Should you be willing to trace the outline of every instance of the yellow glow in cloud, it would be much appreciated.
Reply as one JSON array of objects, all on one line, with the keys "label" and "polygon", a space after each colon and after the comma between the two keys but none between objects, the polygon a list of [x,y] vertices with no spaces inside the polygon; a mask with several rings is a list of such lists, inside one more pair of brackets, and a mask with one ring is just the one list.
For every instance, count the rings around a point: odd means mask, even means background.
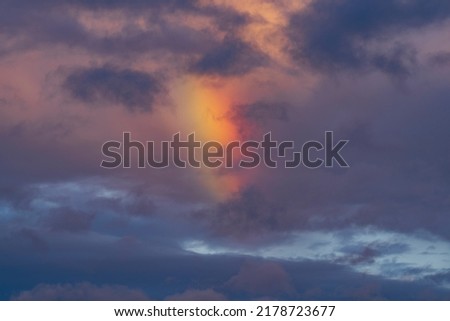
[{"label": "yellow glow in cloud", "polygon": [[[239,134],[237,129],[227,116],[229,110],[233,103],[232,94],[224,89],[218,88],[193,77],[191,77],[179,83],[176,90],[175,94],[177,106],[177,119],[176,128],[182,133],[182,137],[186,137],[189,133],[194,132],[197,140],[203,143],[210,141],[217,141],[225,148],[230,141],[239,140]],[[236,172],[222,168],[203,168],[198,170],[201,183],[214,199],[219,200],[225,199],[231,194],[238,191],[244,181],[239,178]],[[239,159],[234,159],[235,165]]]},{"label": "yellow glow in cloud", "polygon": [[205,141],[209,141],[214,140],[219,142],[224,145],[233,140],[238,139],[237,129],[226,117],[232,102],[228,93],[224,92],[217,88],[204,84],[201,80],[190,78],[179,86],[177,102],[180,107],[179,112],[180,119],[183,124],[183,128],[187,131],[194,131],[198,140]]}]

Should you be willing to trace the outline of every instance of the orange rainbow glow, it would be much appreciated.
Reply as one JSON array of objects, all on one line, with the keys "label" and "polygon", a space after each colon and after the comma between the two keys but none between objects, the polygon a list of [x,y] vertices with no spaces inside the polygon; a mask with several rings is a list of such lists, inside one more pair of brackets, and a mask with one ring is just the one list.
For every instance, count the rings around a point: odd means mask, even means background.
[{"label": "orange rainbow glow", "polygon": [[[179,84],[176,91],[177,113],[178,113],[177,128],[182,128],[182,137],[194,132],[197,140],[203,143],[210,141],[217,141],[225,148],[230,141],[241,140],[238,129],[227,116],[233,103],[233,94],[223,88],[219,88],[205,83],[201,80],[197,79],[191,77]],[[238,176],[236,170],[228,170],[223,167],[221,168],[209,168],[203,167],[200,170],[199,179],[207,192],[216,200],[223,200],[239,190],[244,183],[244,178]],[[234,164],[239,163],[239,157],[234,157]]]}]

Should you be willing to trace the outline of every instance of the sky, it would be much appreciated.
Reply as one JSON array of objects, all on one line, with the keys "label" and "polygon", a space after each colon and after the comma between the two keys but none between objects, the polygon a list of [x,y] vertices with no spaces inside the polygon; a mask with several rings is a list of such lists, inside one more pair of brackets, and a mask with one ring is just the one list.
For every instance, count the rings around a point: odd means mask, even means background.
[{"label": "sky", "polygon": [[[0,300],[450,300],[450,108],[450,3],[446,0],[307,0],[303,1],[175,0],[69,0],[1,0],[0,5],[0,247]],[[269,131],[277,141],[288,140],[300,146],[308,140],[323,140],[325,131],[333,131],[335,139],[349,140],[342,152],[350,167],[290,168],[176,168],[101,168],[103,143],[122,139],[123,132],[130,132],[134,140],[162,142],[179,132],[183,138],[193,131],[201,142],[216,141],[224,145],[232,141],[260,140]]]}]

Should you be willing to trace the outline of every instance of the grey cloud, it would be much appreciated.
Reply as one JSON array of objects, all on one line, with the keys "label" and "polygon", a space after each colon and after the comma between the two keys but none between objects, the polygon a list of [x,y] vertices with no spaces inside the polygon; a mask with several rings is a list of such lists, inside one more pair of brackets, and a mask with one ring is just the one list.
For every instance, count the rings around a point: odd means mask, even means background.
[{"label": "grey cloud", "polygon": [[213,231],[219,235],[226,236],[231,236],[239,238],[244,237],[250,237],[266,231],[277,230],[283,218],[284,207],[278,203],[273,203],[269,200],[256,188],[251,187],[242,191],[229,200],[216,204],[209,208],[194,212],[193,217],[202,219]]},{"label": "grey cloud", "polygon": [[81,232],[90,230],[91,225],[95,217],[94,213],[88,213],[81,211],[77,211],[70,208],[63,208],[54,209],[49,211],[44,219],[43,224],[49,227],[51,230],[56,231],[77,232]]},{"label": "grey cloud", "polygon": [[69,91],[74,98],[90,105],[96,106],[98,104],[120,104],[130,111],[136,111],[147,112],[152,110],[160,94],[164,92],[163,86],[157,76],[144,72],[127,69],[120,69],[110,66],[104,66],[85,69],[80,69],[73,72],[67,77],[64,83],[64,87]]},{"label": "grey cloud", "polygon": [[416,51],[413,47],[403,44],[396,44],[389,50],[383,53],[378,53],[374,55],[371,59],[371,64],[376,68],[388,74],[400,76],[410,75],[413,71],[417,63],[417,55]]},{"label": "grey cloud", "polygon": [[257,102],[240,105],[235,105],[230,112],[229,117],[233,120],[238,121],[243,119],[249,121],[263,124],[271,121],[272,120],[284,121],[288,121],[288,111],[290,107],[289,104],[282,102],[273,102],[259,101]]},{"label": "grey cloud", "polygon": [[355,0],[342,0],[338,1],[326,0],[318,0],[310,3],[305,9],[291,17],[287,30],[291,45],[290,51],[294,59],[324,72],[332,72],[342,70],[364,70],[375,68],[392,75],[401,76],[410,73],[415,64],[415,51],[395,44],[388,51],[372,50],[367,46],[370,41],[379,41],[399,31],[423,27],[447,19],[450,15],[450,4],[444,0],[421,1],[423,0],[403,1],[387,0],[367,3]]},{"label": "grey cloud", "polygon": [[295,170],[278,169],[264,172],[256,178],[255,185],[269,194],[271,203],[282,204],[285,210],[277,214],[277,225],[290,230],[301,229],[330,229],[354,226],[376,226],[389,230],[408,232],[424,229],[448,239],[450,233],[443,227],[449,224],[448,212],[450,203],[448,197],[450,174],[448,164],[450,156],[446,140],[449,134],[445,119],[449,118],[449,111],[446,106],[449,96],[441,79],[429,77],[430,86],[423,86],[422,79],[410,84],[408,88],[401,91],[391,85],[369,77],[357,80],[349,79],[338,83],[332,79],[323,81],[316,92],[297,109],[290,109],[290,121],[275,134],[295,140],[297,146],[310,139],[322,140],[324,131],[333,130],[336,139],[346,139],[350,141],[343,155],[351,165],[349,169],[332,168],[313,171],[300,168]]},{"label": "grey cloud", "polygon": [[365,246],[361,251],[356,253],[350,254],[342,258],[340,258],[335,262],[340,263],[344,263],[352,265],[358,264],[373,263],[374,259],[375,258],[381,254],[377,251],[377,250],[372,247],[368,246]]},{"label": "grey cloud", "polygon": [[429,58],[429,62],[433,65],[440,66],[446,66],[450,65],[450,52],[439,52],[434,54]]},{"label": "grey cloud", "polygon": [[[16,2],[6,2],[1,4],[0,20],[5,39],[4,45],[0,50],[0,54],[8,54],[49,45],[62,45],[72,49],[77,47],[90,53],[132,59],[137,55],[172,54],[183,56],[194,54],[200,54],[218,44],[213,35],[214,31],[209,28],[196,29],[183,23],[180,19],[166,19],[166,15],[185,15],[202,16],[211,19],[213,28],[229,32],[247,23],[249,18],[245,15],[223,6],[199,6],[196,1],[65,1],[58,1],[48,0],[37,3],[27,0]],[[86,29],[76,15],[69,14],[74,12],[71,8],[86,9],[99,14],[106,13],[110,10],[122,10],[126,17],[125,26],[115,35],[97,35]],[[138,14],[148,21],[149,29],[143,29],[136,26],[135,21]],[[23,17],[31,17],[29,20]]]},{"label": "grey cloud", "polygon": [[232,121],[238,129],[242,137],[249,138],[247,139],[254,138],[259,133],[264,130],[268,131],[277,130],[273,124],[277,122],[281,124],[289,120],[289,110],[293,107],[284,102],[271,102],[262,100],[251,103],[235,105],[231,107],[226,117]]},{"label": "grey cloud", "polygon": [[264,55],[241,40],[230,37],[226,37],[221,44],[206,53],[197,61],[191,66],[190,71],[194,73],[210,75],[235,76],[242,75],[249,72],[258,67],[264,64],[267,60]]},{"label": "grey cloud", "polygon": [[191,10],[195,8],[196,0],[158,0],[149,2],[144,0],[133,0],[124,2],[119,0],[111,0],[107,1],[103,0],[76,0],[74,1],[69,1],[68,3],[92,9],[107,9],[111,8],[128,9],[142,10],[143,9],[152,9],[181,10]]}]

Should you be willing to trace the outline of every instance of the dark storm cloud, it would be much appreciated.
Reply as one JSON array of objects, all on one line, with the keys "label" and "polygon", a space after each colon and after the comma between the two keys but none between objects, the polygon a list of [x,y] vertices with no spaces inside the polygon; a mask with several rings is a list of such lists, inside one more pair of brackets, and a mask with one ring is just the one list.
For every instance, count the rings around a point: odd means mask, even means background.
[{"label": "dark storm cloud", "polygon": [[433,54],[430,58],[429,60],[431,64],[438,66],[446,66],[450,65],[450,52],[438,52],[440,53]]},{"label": "dark storm cloud", "polygon": [[111,1],[97,0],[91,1],[85,0],[70,1],[70,5],[75,5],[90,9],[121,9],[133,11],[148,11],[153,19],[164,14],[180,12],[184,14],[190,14],[212,18],[215,20],[215,26],[219,29],[229,31],[246,24],[250,18],[245,14],[237,11],[228,6],[220,6],[212,4],[204,3],[200,5],[199,1],[195,0],[163,0],[151,1],[141,0],[127,1],[115,0]]},{"label": "dark storm cloud", "polygon": [[[154,203],[144,191],[137,188],[131,188],[125,193],[116,191],[120,197],[103,197],[95,193],[106,186],[94,188],[87,184],[74,183],[71,188],[68,184],[55,185],[36,185],[11,188],[2,188],[0,195],[0,209],[9,214],[3,217],[2,221],[5,225],[4,236],[4,243],[11,246],[5,252],[14,251],[15,246],[40,250],[48,250],[48,239],[58,235],[62,238],[69,236],[85,235],[98,232],[99,227],[93,225],[96,221],[111,224],[110,229],[118,220],[123,228],[124,237],[118,241],[117,248],[141,245],[140,241],[127,235],[127,229],[141,228],[154,213],[156,207]],[[139,226],[133,227],[133,219],[140,221]],[[163,223],[152,221],[152,226]],[[169,242],[176,243],[177,239]],[[161,230],[163,226],[156,228]],[[156,238],[160,237],[153,233]]]},{"label": "dark storm cloud", "polygon": [[[271,232],[307,230],[329,230],[344,229],[350,226],[363,227],[372,226],[381,230],[392,231],[413,235],[422,229],[447,241],[450,237],[449,230],[450,216],[445,214],[450,210],[449,193],[450,172],[449,168],[450,152],[448,147],[449,128],[447,122],[450,112],[446,105],[450,98],[446,82],[441,79],[427,76],[429,85],[423,86],[422,80],[412,81],[403,92],[385,82],[362,78],[357,81],[343,81],[338,84],[331,80],[325,80],[301,107],[289,109],[289,121],[272,134],[296,141],[295,146],[301,146],[306,140],[324,140],[324,131],[333,130],[335,140],[343,139],[350,140],[342,155],[352,165],[347,169],[335,167],[312,170],[301,168],[291,170],[280,168],[269,170],[261,169],[253,178],[254,189],[242,191],[230,199],[197,212],[193,217],[198,218],[216,235],[243,238],[250,235],[269,236]],[[359,249],[351,253],[349,260],[370,261],[370,253],[373,249],[381,255],[389,250],[378,245],[370,250]]]},{"label": "dark storm cloud", "polygon": [[[14,227],[13,233],[23,239],[27,239],[38,247],[44,248],[45,241],[41,236],[41,231],[54,232],[63,232],[76,233],[89,231],[92,223],[95,217],[94,213],[78,209],[67,204],[68,199],[49,196],[44,192],[35,187],[27,186],[6,189],[2,187],[0,197],[0,206],[9,211],[16,213],[20,213],[27,217],[27,222],[15,219],[5,219]],[[49,209],[41,203],[48,204],[52,204]]]},{"label": "dark storm cloud", "polygon": [[250,236],[264,232],[275,230],[279,227],[279,221],[283,220],[283,215],[284,209],[283,205],[277,203],[273,203],[269,200],[256,188],[250,187],[237,194],[232,198],[224,202],[216,204],[210,208],[201,210],[193,213],[194,217],[204,220],[209,227],[216,233],[223,236],[233,236],[238,238]]},{"label": "dark storm cloud", "polygon": [[235,10],[228,6],[216,6],[212,4],[209,4],[196,9],[194,13],[199,14],[213,18],[215,22],[215,27],[228,33],[226,34],[231,34],[241,27],[245,26],[252,18],[247,14],[242,13]]},{"label": "dark storm cloud", "polygon": [[59,299],[114,300],[141,300],[145,298],[176,300],[194,299],[203,300],[219,299],[244,300],[272,299],[289,300],[449,300],[450,292],[431,281],[412,282],[387,280],[382,278],[354,272],[343,266],[324,262],[290,262],[263,260],[254,260],[250,262],[248,258],[227,256],[203,256],[181,255],[175,257],[166,255],[134,258],[117,255],[106,257],[100,252],[96,259],[84,260],[69,257],[65,262],[59,262],[52,259],[43,261],[35,260],[28,264],[30,258],[24,257],[18,261],[10,260],[4,264],[0,279],[2,283],[0,294],[1,299],[18,299],[41,300]]},{"label": "dark storm cloud", "polygon": [[382,278],[361,273],[353,272],[344,266],[317,261],[311,261],[299,263],[285,263],[284,268],[290,275],[298,293],[297,300],[332,300],[339,298],[338,300],[446,300],[450,295],[450,291],[428,281],[408,282],[384,279]]},{"label": "dark storm cloud", "polygon": [[263,131],[273,131],[277,130],[276,123],[280,126],[284,126],[283,123],[289,121],[289,111],[292,107],[288,103],[282,102],[273,102],[260,100],[255,102],[245,104],[233,105],[228,112],[226,116],[236,127],[239,131],[242,137],[248,139],[255,139],[256,136]]},{"label": "dark storm cloud", "polygon": [[164,91],[163,87],[157,76],[144,72],[127,69],[120,69],[110,66],[105,66],[101,67],[76,70],[67,77],[64,83],[64,87],[68,90],[74,98],[90,105],[100,103],[104,106],[106,104],[120,104],[132,112],[137,111],[147,112],[152,110],[159,94]]},{"label": "dark storm cloud", "polygon": [[[448,165],[450,154],[448,149],[442,147],[446,145],[445,139],[448,135],[448,129],[442,120],[450,114],[444,106],[448,95],[440,84],[435,83],[433,89],[424,90],[417,87],[409,91],[408,95],[390,96],[384,107],[391,111],[390,116],[380,117],[375,114],[365,126],[365,136],[357,124],[344,126],[342,134],[354,142],[354,149],[349,151],[356,162],[354,168],[354,178],[359,177],[355,183],[359,188],[347,186],[347,190],[342,197],[365,199],[365,205],[345,222],[367,224],[374,223],[385,228],[392,228],[404,231],[410,231],[416,229],[425,229],[448,239],[450,235],[442,226],[450,222],[447,215],[443,215],[449,208],[448,196],[450,175]],[[363,176],[370,180],[365,183]],[[415,89],[419,93],[412,93]],[[370,167],[373,171],[371,175]]]},{"label": "dark storm cloud", "polygon": [[229,116],[231,119],[236,121],[245,120],[252,122],[260,123],[264,124],[273,120],[284,121],[288,121],[288,111],[290,107],[288,104],[283,102],[273,103],[263,101],[259,101],[253,103],[233,106],[230,112]]},{"label": "dark storm cloud", "polygon": [[371,64],[376,68],[388,74],[402,76],[410,74],[416,65],[417,64],[416,51],[414,48],[405,44],[396,44],[387,51],[383,53],[379,53],[374,55],[371,59]]},{"label": "dark storm cloud", "polygon": [[[0,157],[0,167],[7,169],[3,171],[0,186],[11,192],[26,193],[26,190],[19,190],[23,181],[35,183],[70,177],[78,177],[98,171],[98,166],[90,166],[91,162],[97,163],[95,150],[97,147],[88,152],[89,147],[85,144],[82,148],[84,157],[90,158],[90,162],[84,162],[82,157],[73,157],[74,146],[68,148],[66,140],[70,140],[76,129],[85,126],[85,122],[76,116],[59,117],[59,115],[44,116],[45,119],[33,121],[28,119],[16,121],[4,118],[0,130],[0,140],[3,151],[9,157]],[[8,107],[15,110],[20,110],[19,105],[12,103]]]},{"label": "dark storm cloud", "polygon": [[409,248],[408,244],[398,243],[378,243],[377,242],[370,244],[361,246],[357,244],[347,245],[339,250],[345,254],[336,260],[337,264],[338,263],[350,264],[348,265],[353,266],[356,264],[369,264],[374,263],[374,260],[383,256],[393,254],[399,254],[400,255],[408,252]]},{"label": "dark storm cloud", "polygon": [[[450,153],[447,147],[449,110],[446,106],[449,98],[448,87],[439,78],[430,80],[431,86],[423,86],[421,81],[411,82],[405,93],[384,82],[379,83],[375,80],[344,81],[338,84],[331,80],[324,81],[315,93],[297,109],[290,109],[290,122],[272,134],[295,140],[297,147],[309,139],[323,141],[324,131],[333,130],[335,139],[346,139],[350,141],[342,154],[351,165],[349,169],[337,168],[325,168],[313,171],[300,168],[293,170],[280,168],[264,172],[255,179],[255,184],[265,195],[263,201],[285,209],[277,212],[273,221],[261,219],[258,223],[268,230],[338,229],[350,226],[374,226],[384,229],[410,233],[423,229],[447,239],[450,237],[449,230],[445,228],[450,222],[450,217],[446,214],[450,209],[450,203],[448,198],[450,173],[449,168]],[[216,210],[210,220],[220,222],[220,218],[231,217],[233,211]],[[243,225],[235,218],[236,229],[224,224],[229,231],[238,231]],[[271,216],[264,213],[261,218]],[[234,220],[227,219],[228,224]],[[248,216],[239,213],[243,218]]]},{"label": "dark storm cloud", "polygon": [[415,50],[403,44],[390,44],[387,51],[374,50],[368,49],[367,45],[371,42],[382,41],[404,30],[418,28],[442,21],[450,16],[450,4],[444,0],[436,0],[426,1],[422,0],[402,1],[390,0],[363,2],[356,0],[317,0],[310,3],[305,9],[291,17],[287,31],[291,44],[290,51],[294,59],[323,71],[337,71],[342,69],[355,70],[375,68],[393,75],[404,75],[409,73],[415,64]]},{"label": "dark storm cloud", "polygon": [[120,197],[112,198],[92,198],[87,201],[87,206],[98,211],[104,211],[117,212],[127,216],[141,217],[142,218],[149,217],[155,214],[158,208],[154,201],[151,198],[151,191],[145,189],[145,187],[139,186],[131,188],[124,194]]},{"label": "dark storm cloud", "polygon": [[450,283],[450,270],[447,271],[447,272],[435,274],[436,275],[432,275],[427,278],[428,279],[434,282],[439,285],[440,284],[446,284]]},{"label": "dark storm cloud", "polygon": [[0,202],[7,204],[13,207],[18,210],[26,210],[30,208],[30,204],[33,199],[35,195],[34,190],[24,187],[19,187],[9,185],[11,186],[0,186]]},{"label": "dark storm cloud", "polygon": [[221,44],[204,54],[199,60],[194,63],[190,69],[193,73],[209,75],[234,76],[242,75],[249,72],[265,63],[266,59],[263,54],[259,52],[248,44],[238,39],[231,37],[226,37]]},{"label": "dark storm cloud", "polygon": [[94,213],[88,213],[81,211],[77,211],[70,208],[60,208],[49,211],[43,223],[47,226],[53,231],[80,232],[86,231],[90,230],[91,224],[95,217]]},{"label": "dark storm cloud", "polygon": [[[196,1],[68,1],[56,1],[48,0],[38,3],[31,1],[6,1],[0,5],[0,16],[1,28],[4,32],[5,41],[0,49],[0,54],[5,54],[52,45],[63,45],[69,48],[79,48],[89,52],[103,55],[130,58],[140,55],[165,53],[180,55],[199,54],[217,45],[214,35],[216,30],[229,32],[247,23],[249,17],[230,8],[210,5],[204,6],[199,6]],[[97,14],[107,14],[109,10],[120,9],[126,18],[126,23],[120,31],[112,35],[99,35],[87,29],[73,12],[72,8],[79,9],[85,9]],[[213,28],[196,29],[183,23],[182,19],[167,19],[166,15],[180,14],[205,17],[211,19]],[[140,15],[148,22],[149,28],[145,29],[136,26],[135,19]]]},{"label": "dark storm cloud", "polygon": [[66,2],[67,3],[93,9],[117,8],[120,9],[135,9],[139,10],[146,9],[154,9],[163,8],[168,10],[172,10],[177,9],[184,10],[188,9],[191,10],[195,8],[196,0],[158,0],[154,1],[138,0],[125,1],[117,0],[71,0]]},{"label": "dark storm cloud", "polygon": [[340,258],[336,261],[339,263],[346,263],[351,265],[369,263],[373,263],[375,257],[379,256],[379,252],[375,249],[369,246],[365,246],[359,253],[355,253],[342,258]]}]

